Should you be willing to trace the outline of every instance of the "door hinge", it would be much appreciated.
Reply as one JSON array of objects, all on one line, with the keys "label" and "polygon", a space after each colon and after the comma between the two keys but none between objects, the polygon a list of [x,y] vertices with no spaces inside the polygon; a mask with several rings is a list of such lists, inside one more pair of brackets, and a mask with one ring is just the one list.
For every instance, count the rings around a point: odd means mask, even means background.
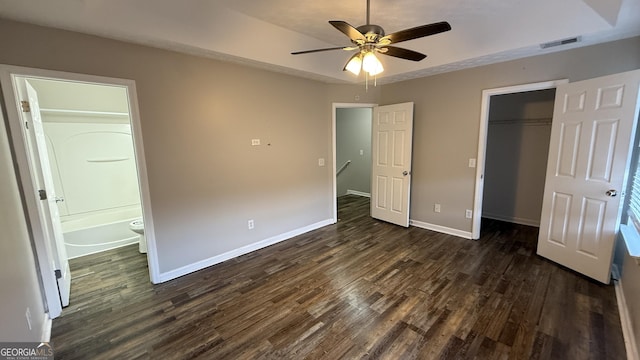
[{"label": "door hinge", "polygon": [[30,105],[29,101],[21,101],[22,111],[26,113],[30,112]]},{"label": "door hinge", "polygon": [[45,200],[47,199],[47,195],[46,190],[38,190],[40,200]]},{"label": "door hinge", "polygon": [[62,277],[62,273],[60,269],[58,269],[54,270],[54,271],[56,279],[61,279]]}]

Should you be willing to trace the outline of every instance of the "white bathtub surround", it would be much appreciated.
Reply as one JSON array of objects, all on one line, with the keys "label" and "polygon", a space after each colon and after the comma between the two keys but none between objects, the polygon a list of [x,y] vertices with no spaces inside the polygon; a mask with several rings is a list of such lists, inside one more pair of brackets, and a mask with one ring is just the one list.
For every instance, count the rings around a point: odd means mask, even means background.
[{"label": "white bathtub surround", "polygon": [[140,206],[140,195],[130,125],[97,122],[102,119],[84,118],[85,123],[63,122],[66,118],[53,120],[49,117],[43,116],[45,122],[44,129],[47,136],[47,144],[54,183],[57,195],[65,200],[58,203],[62,221],[67,216],[90,215],[97,211],[114,210],[129,206]]},{"label": "white bathtub surround", "polygon": [[[133,144],[128,116],[122,116],[115,113],[101,112],[98,117],[95,112],[76,111],[72,113],[63,111],[58,112],[49,110],[43,114],[49,156],[56,192],[61,200],[58,204],[64,233],[65,245],[69,258],[73,258],[140,242],[140,236],[129,231],[129,222],[142,216]],[[126,97],[120,99],[126,103]]]},{"label": "white bathtub surround", "polygon": [[142,208],[138,205],[133,205],[113,209],[109,209],[74,215],[65,216],[61,218],[62,228],[64,233],[98,226],[111,223],[140,218],[142,217]]},{"label": "white bathtub surround", "polygon": [[84,228],[64,233],[65,245],[68,257],[70,259],[103,251],[133,244],[139,243],[140,236],[130,230],[129,224],[133,219],[126,220]]}]

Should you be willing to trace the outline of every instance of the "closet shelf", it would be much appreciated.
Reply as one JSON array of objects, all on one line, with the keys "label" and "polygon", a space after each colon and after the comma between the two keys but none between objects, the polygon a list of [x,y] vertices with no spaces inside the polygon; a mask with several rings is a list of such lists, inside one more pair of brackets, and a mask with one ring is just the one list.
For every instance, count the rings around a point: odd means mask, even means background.
[{"label": "closet shelf", "polygon": [[493,120],[489,120],[489,125],[551,125],[552,121],[552,118],[530,118],[526,119],[515,119]]},{"label": "closet shelf", "polygon": [[79,110],[61,109],[41,108],[40,111],[43,114],[55,115],[76,116],[106,117],[128,118],[129,114],[126,112],[115,112],[99,111]]}]

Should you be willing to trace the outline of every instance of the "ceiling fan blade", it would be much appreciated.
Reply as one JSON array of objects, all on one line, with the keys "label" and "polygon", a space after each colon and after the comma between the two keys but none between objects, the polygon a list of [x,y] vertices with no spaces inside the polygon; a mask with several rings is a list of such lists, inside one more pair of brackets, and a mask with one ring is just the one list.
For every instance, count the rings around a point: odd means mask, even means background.
[{"label": "ceiling fan blade", "polygon": [[379,50],[383,50],[385,49],[388,51],[380,51],[380,53],[391,56],[408,60],[415,61],[420,61],[427,57],[427,55],[411,50],[406,49],[392,46],[387,46]]},{"label": "ceiling fan blade", "polygon": [[349,50],[352,48],[348,47],[341,46],[341,47],[324,48],[320,49],[308,50],[292,52],[291,54],[294,55],[304,54],[311,53],[327,51],[336,50]]},{"label": "ceiling fan blade", "polygon": [[329,21],[330,24],[340,31],[346,35],[353,41],[361,41],[363,42],[367,40],[364,35],[354,27],[346,22],[337,20],[332,20],[334,21]]},{"label": "ceiling fan blade", "polygon": [[451,25],[447,22],[439,22],[437,23],[429,24],[403,30],[388,35],[382,38],[385,39],[389,39],[391,43],[396,43],[432,35],[444,32],[451,30]]}]

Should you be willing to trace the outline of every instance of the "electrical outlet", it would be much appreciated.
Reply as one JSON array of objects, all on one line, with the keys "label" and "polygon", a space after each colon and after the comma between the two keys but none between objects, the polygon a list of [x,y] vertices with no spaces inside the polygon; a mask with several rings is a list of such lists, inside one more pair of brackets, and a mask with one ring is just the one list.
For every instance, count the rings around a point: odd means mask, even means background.
[{"label": "electrical outlet", "polygon": [[254,229],[254,220],[252,219],[250,220],[248,220],[248,229]]},{"label": "electrical outlet", "polygon": [[25,314],[27,323],[29,330],[32,330],[32,327],[31,320],[32,322],[30,310],[28,306]]},{"label": "electrical outlet", "polygon": [[252,139],[251,141],[251,145],[254,146],[259,146],[260,144],[260,139]]},{"label": "electrical outlet", "polygon": [[469,209],[466,209],[465,214],[465,216],[467,219],[471,219],[473,215],[473,211]]},{"label": "electrical outlet", "polygon": [[323,158],[319,158],[318,161],[318,166],[325,166],[325,159]]},{"label": "electrical outlet", "polygon": [[434,212],[439,213],[441,212],[441,204],[436,203],[435,205],[434,203]]}]

